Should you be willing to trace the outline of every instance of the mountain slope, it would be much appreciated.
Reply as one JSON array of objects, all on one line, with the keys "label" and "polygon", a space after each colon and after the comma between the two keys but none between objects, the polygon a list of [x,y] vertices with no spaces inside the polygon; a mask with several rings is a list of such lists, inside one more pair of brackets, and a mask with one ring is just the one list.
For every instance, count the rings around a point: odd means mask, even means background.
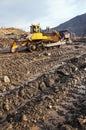
[{"label": "mountain slope", "polygon": [[55,29],[59,31],[62,30],[67,30],[71,31],[73,35],[78,36],[86,36],[86,13],[75,17],[68,21],[62,24],[61,24],[58,26],[53,29]]}]

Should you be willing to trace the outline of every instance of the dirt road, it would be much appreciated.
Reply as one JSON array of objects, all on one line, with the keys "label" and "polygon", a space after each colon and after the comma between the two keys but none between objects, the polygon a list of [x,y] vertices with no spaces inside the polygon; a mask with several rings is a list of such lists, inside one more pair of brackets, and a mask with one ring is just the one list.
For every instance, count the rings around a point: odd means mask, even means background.
[{"label": "dirt road", "polygon": [[31,53],[25,52],[16,53],[12,54],[10,53],[4,54],[0,54],[0,103],[1,101],[0,110],[0,130],[85,130],[86,128],[86,72],[86,44],[82,43],[78,43],[78,44],[69,45],[65,45],[60,48],[61,49],[56,48],[50,49],[48,50]]}]

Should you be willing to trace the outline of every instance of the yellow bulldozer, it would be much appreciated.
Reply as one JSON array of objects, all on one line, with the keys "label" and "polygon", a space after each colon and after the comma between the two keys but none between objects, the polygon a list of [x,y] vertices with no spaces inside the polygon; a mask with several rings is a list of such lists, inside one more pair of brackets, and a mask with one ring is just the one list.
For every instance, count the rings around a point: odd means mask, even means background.
[{"label": "yellow bulldozer", "polygon": [[56,46],[58,47],[63,44],[67,44],[66,43],[71,41],[70,34],[68,31],[63,31],[59,32],[55,30],[51,31],[47,30],[49,31],[43,30],[45,31],[41,30],[41,29],[39,24],[35,24],[37,25],[31,25],[30,28],[30,33],[27,37],[23,39],[19,39],[14,41],[11,47],[11,51],[12,53],[18,51],[19,47],[25,47],[31,52],[33,51],[42,49],[51,47]]}]

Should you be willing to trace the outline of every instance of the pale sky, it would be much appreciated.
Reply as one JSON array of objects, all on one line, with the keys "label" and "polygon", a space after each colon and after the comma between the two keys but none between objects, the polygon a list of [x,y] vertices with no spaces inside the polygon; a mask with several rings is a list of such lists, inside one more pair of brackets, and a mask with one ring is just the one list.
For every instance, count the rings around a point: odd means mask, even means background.
[{"label": "pale sky", "polygon": [[15,27],[28,30],[30,25],[33,24],[40,24],[42,28],[46,28],[46,26],[50,27],[54,27],[78,15],[80,15],[86,13],[86,0],[0,0],[0,27]]}]

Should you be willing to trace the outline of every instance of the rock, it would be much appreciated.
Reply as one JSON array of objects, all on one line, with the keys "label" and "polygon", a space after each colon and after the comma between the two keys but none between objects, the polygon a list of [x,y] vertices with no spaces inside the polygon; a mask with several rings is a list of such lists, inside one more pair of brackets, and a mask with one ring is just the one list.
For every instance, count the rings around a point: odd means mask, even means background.
[{"label": "rock", "polygon": [[43,90],[41,91],[46,90],[46,84],[43,82],[41,82],[39,86],[40,90]]},{"label": "rock", "polygon": [[5,110],[8,111],[10,110],[9,105],[7,102],[4,107]]},{"label": "rock", "polygon": [[22,118],[24,120],[22,121],[27,121],[28,120],[26,115],[24,114]]},{"label": "rock", "polygon": [[78,118],[78,122],[79,121],[81,125],[86,124],[86,119]]},{"label": "rock", "polygon": [[51,53],[48,53],[48,56],[51,56]]},{"label": "rock", "polygon": [[30,71],[27,71],[27,74],[30,74]]},{"label": "rock", "polygon": [[75,70],[76,71],[79,69],[76,67]]},{"label": "rock", "polygon": [[45,52],[44,55],[47,56],[51,56],[51,53]]},{"label": "rock", "polygon": [[10,81],[10,80],[8,76],[4,76],[4,81],[5,83],[9,83]]},{"label": "rock", "polygon": [[83,69],[86,71],[86,68]]},{"label": "rock", "polygon": [[65,62],[60,63],[63,65],[64,65],[67,63]]},{"label": "rock", "polygon": [[12,84],[10,87],[11,91],[12,90],[15,88]]},{"label": "rock", "polygon": [[52,105],[49,105],[49,108],[52,109]]}]

